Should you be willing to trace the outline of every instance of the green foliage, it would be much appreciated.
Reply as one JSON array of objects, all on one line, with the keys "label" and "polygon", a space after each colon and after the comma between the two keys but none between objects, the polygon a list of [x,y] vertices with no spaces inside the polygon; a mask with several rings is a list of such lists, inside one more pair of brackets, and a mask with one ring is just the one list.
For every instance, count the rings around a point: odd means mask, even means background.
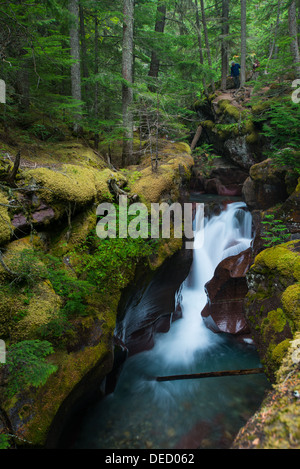
[{"label": "green foliage", "polygon": [[23,250],[19,252],[14,253],[9,263],[9,268],[14,274],[14,283],[25,283],[29,288],[36,284],[36,282],[43,278],[47,278],[47,270],[44,264],[40,260],[39,253],[35,249],[29,248]]},{"label": "green foliage", "polygon": [[45,359],[49,354],[53,353],[53,347],[48,341],[32,340],[25,340],[10,347],[7,352],[7,357],[6,364],[1,366],[6,367],[7,375],[7,386],[6,391],[8,396],[11,397],[20,391],[25,389],[30,386],[38,387],[44,384],[52,373],[53,373],[58,369],[55,365],[48,363]]},{"label": "green foliage", "polygon": [[96,286],[98,291],[103,293],[117,291],[125,287],[133,274],[136,264],[141,258],[149,256],[153,253],[153,244],[144,239],[135,239],[127,238],[125,239],[117,238],[105,239],[97,241],[97,246],[92,253],[83,252],[80,257],[81,261],[80,271],[85,275],[88,282]]},{"label": "green foliage", "polygon": [[[92,285],[88,282],[84,280],[81,280],[74,276],[70,276],[67,271],[62,268],[59,260],[53,256],[47,255],[48,265],[48,277],[56,293],[64,299],[64,304],[61,310],[62,317],[68,317],[76,315],[79,316],[83,316],[87,314],[86,299],[93,289]],[[61,322],[60,326],[62,326]]]},{"label": "green foliage", "polygon": [[264,226],[263,234],[262,238],[265,242],[264,247],[268,248],[285,242],[290,236],[286,227],[281,220],[275,219],[275,216],[272,214],[266,214],[262,223]]},{"label": "green foliage", "polygon": [[200,169],[204,177],[207,177],[209,174],[214,168],[214,163],[216,159],[220,158],[220,156],[214,154],[213,151],[213,145],[209,144],[202,144],[201,146],[196,148],[194,151],[195,157],[195,161],[197,165]]},{"label": "green foliage", "polygon": [[52,343],[55,347],[59,349],[63,349],[66,345],[70,343],[75,336],[75,329],[68,319],[60,313],[59,317],[55,318],[51,320],[46,324],[42,325],[37,331],[37,335],[42,340],[46,340]]},{"label": "green foliage", "polygon": [[264,122],[263,127],[263,134],[271,140],[272,150],[269,155],[275,162],[279,166],[286,166],[290,167],[296,172],[300,174],[300,161],[299,154],[300,136],[299,132],[300,124],[300,105],[292,102],[291,97],[276,101],[272,101],[266,110],[263,115]]},{"label": "green foliage", "polygon": [[0,434],[0,450],[8,449],[10,446],[10,436],[5,434]]}]

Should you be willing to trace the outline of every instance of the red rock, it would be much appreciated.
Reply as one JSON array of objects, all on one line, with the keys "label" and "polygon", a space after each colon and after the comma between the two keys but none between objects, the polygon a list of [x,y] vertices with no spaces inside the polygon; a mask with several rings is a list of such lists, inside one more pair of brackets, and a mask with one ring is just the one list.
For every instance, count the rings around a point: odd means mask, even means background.
[{"label": "red rock", "polygon": [[244,299],[248,289],[245,276],[252,262],[252,252],[250,248],[235,256],[232,256],[222,261],[217,267],[215,271],[214,276],[205,286],[208,298],[208,302],[201,314],[207,327],[217,333],[223,332],[237,335],[244,334],[249,334],[250,330],[244,315]]}]

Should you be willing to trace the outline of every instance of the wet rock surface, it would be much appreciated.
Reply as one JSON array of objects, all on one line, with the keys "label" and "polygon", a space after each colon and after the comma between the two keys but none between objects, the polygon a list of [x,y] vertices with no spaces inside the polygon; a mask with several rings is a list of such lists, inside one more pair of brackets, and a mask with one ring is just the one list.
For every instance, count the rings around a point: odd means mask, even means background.
[{"label": "wet rock surface", "polygon": [[221,262],[216,269],[212,280],[206,284],[206,289],[208,298],[208,302],[201,314],[208,328],[217,333],[221,332],[246,336],[250,334],[250,330],[244,315],[244,299],[248,289],[246,279],[246,274],[252,261],[252,251],[249,249],[237,255],[229,257]]}]

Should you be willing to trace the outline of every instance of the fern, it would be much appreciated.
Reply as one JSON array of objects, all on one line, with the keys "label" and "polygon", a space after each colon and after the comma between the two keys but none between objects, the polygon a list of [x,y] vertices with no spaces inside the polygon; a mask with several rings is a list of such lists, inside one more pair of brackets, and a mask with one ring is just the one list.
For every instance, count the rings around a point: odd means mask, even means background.
[{"label": "fern", "polygon": [[7,373],[7,394],[10,398],[17,393],[29,387],[29,386],[38,387],[44,384],[52,373],[53,373],[57,370],[56,366],[46,361],[44,358],[53,352],[53,347],[49,342],[37,340],[26,340],[15,344],[10,347],[7,353],[7,358],[5,366]]},{"label": "fern", "polygon": [[275,219],[274,214],[266,214],[265,217],[265,221],[261,221],[264,226],[263,234],[262,238],[265,242],[263,247],[268,248],[280,244],[287,240],[290,236],[285,225],[279,220]]}]

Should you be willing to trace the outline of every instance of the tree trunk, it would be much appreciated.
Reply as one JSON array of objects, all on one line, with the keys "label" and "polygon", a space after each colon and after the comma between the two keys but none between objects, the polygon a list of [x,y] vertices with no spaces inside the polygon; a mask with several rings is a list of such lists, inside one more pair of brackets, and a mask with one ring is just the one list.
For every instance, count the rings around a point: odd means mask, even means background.
[{"label": "tree trunk", "polygon": [[[98,20],[97,15],[95,15],[94,20],[95,33],[94,42],[94,54],[95,52],[94,59],[95,63],[94,64],[95,81],[94,96],[94,110],[95,120],[97,121],[98,117],[99,107],[99,92],[98,79],[97,77],[99,69],[98,65],[99,55],[99,47],[98,42],[99,38],[98,25]],[[94,137],[94,141],[95,149],[98,150],[99,144],[99,134],[96,130]]]},{"label": "tree trunk", "polygon": [[274,34],[274,36],[270,50],[270,53],[267,62],[265,70],[265,74],[269,73],[268,72],[268,65],[270,61],[271,60],[275,49],[275,58],[276,56],[276,42],[279,24],[280,22],[280,14],[281,0],[278,0],[277,9],[277,17],[275,29]]},{"label": "tree trunk", "polygon": [[[162,33],[164,32],[166,17],[166,4],[160,4],[161,0],[158,0],[156,19],[155,28],[155,32],[158,33]],[[155,79],[158,77],[160,61],[157,52],[154,50],[152,50],[150,68],[148,76]],[[149,89],[152,93],[156,91],[155,86],[151,85],[150,84]]]},{"label": "tree trunk", "polygon": [[229,0],[222,0],[222,36],[221,51],[222,69],[221,88],[226,91],[227,88],[228,65],[228,47],[229,23]]},{"label": "tree trunk", "polygon": [[123,121],[124,132],[123,141],[122,164],[124,166],[132,163],[133,155],[133,115],[132,111],[133,97],[133,90],[132,86],[133,80],[133,35],[134,13],[134,0],[123,0],[123,11],[124,15],[123,32],[122,66],[122,74],[123,78],[128,83],[123,83],[122,88],[122,99]]},{"label": "tree trunk", "polygon": [[[198,41],[198,45],[200,58],[200,62],[203,67],[204,63],[202,44],[201,31],[199,13],[197,0],[195,0],[195,5],[196,21],[197,33]],[[203,76],[202,81],[205,95],[207,96],[208,94],[205,78]]]},{"label": "tree trunk", "polygon": [[[212,65],[210,49],[208,37],[208,33],[207,26],[205,11],[204,0],[200,0],[201,2],[202,22],[204,31],[205,43],[207,55],[208,64],[210,69],[212,69]],[[213,79],[211,79],[211,84],[213,93],[215,90],[215,84]]]},{"label": "tree trunk", "polygon": [[[85,27],[84,15],[84,11],[83,6],[79,5],[80,28],[81,50],[81,58],[82,70],[82,74],[84,78],[88,78],[89,77],[89,73],[87,59],[88,55],[87,54],[86,40]],[[86,82],[84,85],[85,102],[87,103],[88,97],[88,86]]]},{"label": "tree trunk", "polygon": [[244,85],[246,81],[246,62],[247,40],[247,24],[246,17],[247,9],[246,0],[241,0],[241,76],[240,80],[241,86],[245,86]]},{"label": "tree trunk", "polygon": [[288,17],[289,23],[289,33],[292,40],[291,43],[291,50],[294,66],[295,64],[296,75],[297,73],[297,78],[300,78],[300,57],[298,40],[297,33],[297,18],[296,5],[296,1],[294,0],[290,6],[289,9],[289,13]]},{"label": "tree trunk", "polygon": [[17,92],[19,95],[19,101],[18,108],[20,112],[28,112],[30,105],[30,95],[29,72],[29,67],[28,60],[24,60],[20,68],[17,72],[16,85],[15,87]]},{"label": "tree trunk", "polygon": [[[69,0],[69,9],[71,16],[70,39],[70,50],[71,56],[74,60],[71,66],[71,81],[72,95],[73,99],[77,101],[81,101],[81,78],[80,55],[80,50],[79,27],[79,0]],[[78,104],[78,109],[76,113],[74,122],[73,127],[73,131],[77,134],[81,128],[80,124],[81,116],[81,110],[79,102]]]}]

